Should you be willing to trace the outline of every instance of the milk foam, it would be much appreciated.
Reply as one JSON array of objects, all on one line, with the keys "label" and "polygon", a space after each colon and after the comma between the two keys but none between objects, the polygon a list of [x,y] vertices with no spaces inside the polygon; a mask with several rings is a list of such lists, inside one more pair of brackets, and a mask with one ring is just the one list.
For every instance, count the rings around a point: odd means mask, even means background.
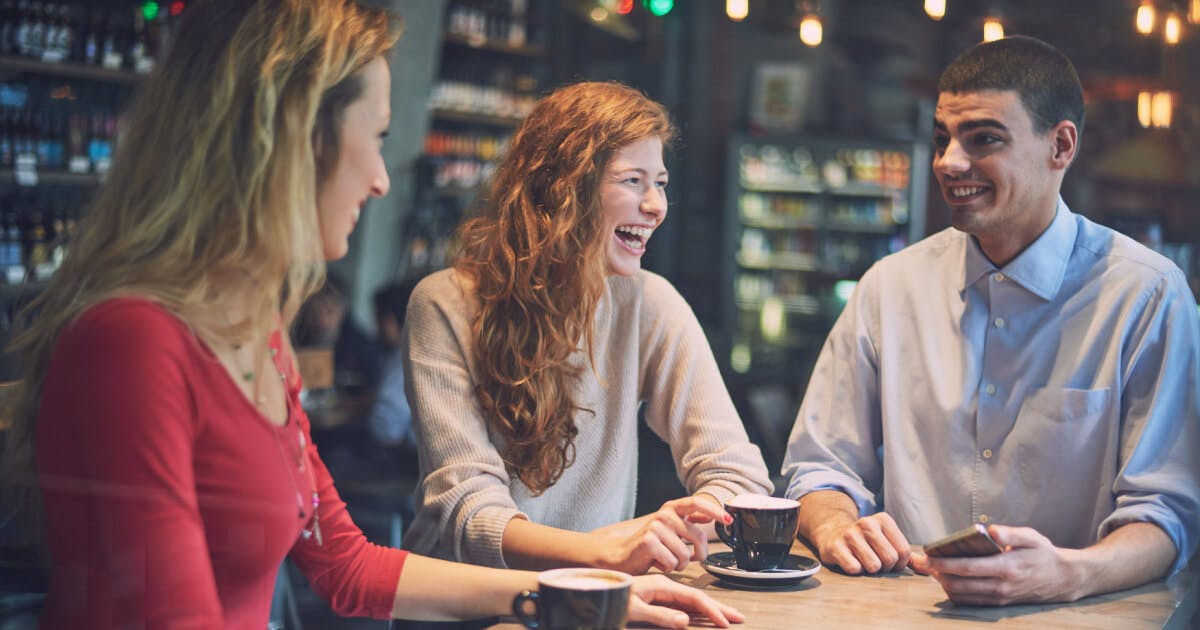
[{"label": "milk foam", "polygon": [[596,569],[586,569],[571,568],[546,571],[540,574],[539,582],[544,585],[562,589],[571,590],[595,591],[616,589],[626,586],[631,582],[629,576],[619,572]]},{"label": "milk foam", "polygon": [[726,502],[726,506],[745,509],[794,509],[799,506],[799,502],[795,500],[761,495],[747,494],[741,494],[733,498]]}]

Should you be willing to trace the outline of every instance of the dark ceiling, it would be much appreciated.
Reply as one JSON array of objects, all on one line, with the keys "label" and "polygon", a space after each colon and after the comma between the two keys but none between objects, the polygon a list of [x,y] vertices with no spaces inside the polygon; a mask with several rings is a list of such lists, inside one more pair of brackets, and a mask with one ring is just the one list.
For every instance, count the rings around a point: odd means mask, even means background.
[{"label": "dark ceiling", "polygon": [[[1038,37],[1060,48],[1074,61],[1085,83],[1134,78],[1152,79],[1172,77],[1190,65],[1200,65],[1200,25],[1185,25],[1185,40],[1177,47],[1166,47],[1162,40],[1161,28],[1149,37],[1138,34],[1133,27],[1137,0],[946,0],[946,17],[935,22],[923,11],[923,0],[827,0],[807,2],[794,0],[751,0],[751,19],[768,28],[794,29],[801,7],[819,5],[827,20],[826,40],[860,62],[892,55],[904,55],[928,60],[931,67],[941,67],[955,54],[981,39],[983,17],[993,13],[1001,18],[1008,34],[1023,34]],[[1172,7],[1185,16],[1186,8],[1181,0],[1155,0],[1160,12]]]}]

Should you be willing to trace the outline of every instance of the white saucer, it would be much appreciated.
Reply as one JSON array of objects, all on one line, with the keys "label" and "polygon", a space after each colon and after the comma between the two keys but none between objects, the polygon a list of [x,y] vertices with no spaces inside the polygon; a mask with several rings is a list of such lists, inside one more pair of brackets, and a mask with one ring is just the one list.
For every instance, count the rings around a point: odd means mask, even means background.
[{"label": "white saucer", "polygon": [[700,563],[705,570],[716,577],[733,583],[757,586],[780,586],[794,584],[815,574],[820,570],[821,566],[817,560],[808,557],[791,554],[784,558],[779,568],[761,571],[747,571],[737,567],[734,552],[721,552],[711,554]]}]

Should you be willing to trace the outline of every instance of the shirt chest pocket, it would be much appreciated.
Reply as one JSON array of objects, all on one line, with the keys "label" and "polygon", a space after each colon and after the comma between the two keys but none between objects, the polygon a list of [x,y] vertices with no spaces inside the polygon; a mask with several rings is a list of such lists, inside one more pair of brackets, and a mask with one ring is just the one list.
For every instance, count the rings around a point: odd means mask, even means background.
[{"label": "shirt chest pocket", "polygon": [[1106,465],[1107,454],[1116,442],[1116,424],[1110,421],[1113,395],[1110,388],[1088,390],[1052,387],[1033,390],[1022,405],[1017,422],[1020,477],[1027,489],[1046,490],[1048,485],[1058,486],[1071,480],[1097,479]]}]

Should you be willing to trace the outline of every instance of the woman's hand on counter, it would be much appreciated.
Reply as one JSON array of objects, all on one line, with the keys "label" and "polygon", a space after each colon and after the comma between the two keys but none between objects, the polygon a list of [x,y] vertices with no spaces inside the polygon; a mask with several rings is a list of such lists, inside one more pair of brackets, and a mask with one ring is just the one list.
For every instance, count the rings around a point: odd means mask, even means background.
[{"label": "woman's hand on counter", "polygon": [[628,615],[628,621],[647,623],[661,627],[683,629],[690,625],[690,616],[686,611],[690,611],[706,618],[718,627],[724,628],[733,623],[741,623],[746,619],[737,609],[720,603],[700,591],[675,582],[662,575],[634,577]]}]

